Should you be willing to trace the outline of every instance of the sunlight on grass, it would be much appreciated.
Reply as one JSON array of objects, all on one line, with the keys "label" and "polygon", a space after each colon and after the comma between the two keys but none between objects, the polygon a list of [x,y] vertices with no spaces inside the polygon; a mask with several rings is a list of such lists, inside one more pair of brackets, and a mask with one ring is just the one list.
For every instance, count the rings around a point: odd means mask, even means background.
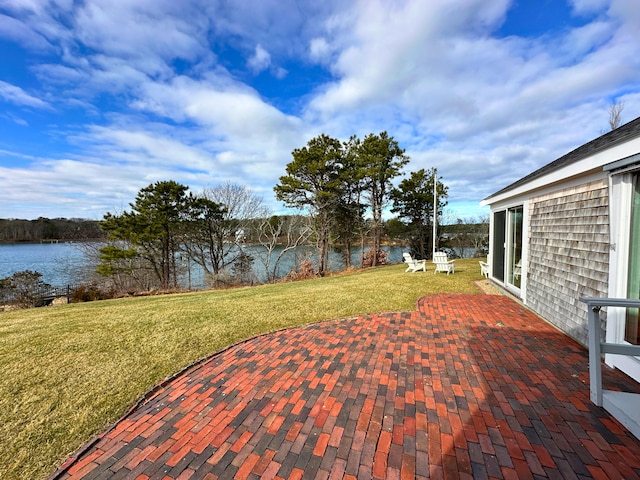
[{"label": "sunlight on grass", "polygon": [[123,299],[0,313],[0,422],[3,430],[0,436],[0,479],[29,479],[46,478],[69,455],[124,414],[143,394],[165,378],[193,362],[238,341],[273,330],[325,320],[386,311],[413,310],[418,299],[426,295],[443,292],[480,293],[474,282],[481,279],[477,260],[457,260],[455,274],[404,273],[404,265],[383,267],[350,274],[306,281],[218,291]]}]

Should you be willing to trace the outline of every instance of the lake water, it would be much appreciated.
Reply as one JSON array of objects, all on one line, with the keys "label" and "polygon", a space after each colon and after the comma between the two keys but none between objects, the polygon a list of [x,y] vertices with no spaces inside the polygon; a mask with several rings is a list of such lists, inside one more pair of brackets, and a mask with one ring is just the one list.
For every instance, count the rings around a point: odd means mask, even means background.
[{"label": "lake water", "polygon": [[78,284],[89,281],[95,269],[95,265],[89,260],[82,247],[83,243],[43,243],[39,244],[20,244],[0,245],[0,278],[6,278],[17,272],[27,270],[36,271],[42,274],[42,281],[55,286],[61,286],[71,284]]},{"label": "lake water", "polygon": [[[54,286],[76,285],[90,282],[95,275],[96,263],[95,257],[87,253],[87,244],[80,242],[76,243],[56,243],[0,245],[0,279],[8,277],[17,272],[27,270],[37,271],[42,274],[42,281]],[[300,255],[305,251],[314,252],[314,248],[302,247],[297,252],[289,251],[281,261],[280,275],[284,275],[292,269],[296,260],[296,254]],[[204,276],[201,269],[195,265],[191,267],[191,289],[205,288]],[[388,253],[388,263],[400,263],[402,259],[402,252],[407,248],[395,247],[383,247]],[[344,268],[344,262],[341,254],[334,250],[330,254],[329,269],[334,271]],[[256,259],[253,266],[254,274],[260,282],[265,280],[264,266]],[[360,264],[360,250],[355,248],[351,259],[354,266]],[[251,247],[248,247],[248,253],[251,254]],[[184,287],[188,281],[184,278]]]}]

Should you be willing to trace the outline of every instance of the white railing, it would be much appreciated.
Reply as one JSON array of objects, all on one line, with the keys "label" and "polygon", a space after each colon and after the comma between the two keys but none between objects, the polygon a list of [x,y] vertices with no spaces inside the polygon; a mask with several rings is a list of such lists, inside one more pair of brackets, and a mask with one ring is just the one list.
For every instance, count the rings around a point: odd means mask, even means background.
[{"label": "white railing", "polygon": [[636,436],[640,438],[640,394],[602,390],[602,371],[601,356],[605,353],[634,356],[640,356],[640,345],[606,343],[601,341],[601,327],[599,313],[602,307],[640,308],[640,300],[609,298],[581,297],[580,301],[586,303],[588,308],[588,328],[589,338],[588,342],[589,356],[590,390],[591,401],[596,405],[604,408],[608,411],[632,432]]}]

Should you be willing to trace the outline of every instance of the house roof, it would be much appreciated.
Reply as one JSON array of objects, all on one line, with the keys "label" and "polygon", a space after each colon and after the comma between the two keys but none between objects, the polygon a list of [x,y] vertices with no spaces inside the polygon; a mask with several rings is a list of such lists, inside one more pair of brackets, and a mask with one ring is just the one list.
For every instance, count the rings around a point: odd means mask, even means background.
[{"label": "house roof", "polygon": [[511,184],[487,197],[483,201],[483,202],[497,196],[508,192],[531,181],[604,150],[633,138],[640,136],[640,117],[639,117],[581,146]]}]

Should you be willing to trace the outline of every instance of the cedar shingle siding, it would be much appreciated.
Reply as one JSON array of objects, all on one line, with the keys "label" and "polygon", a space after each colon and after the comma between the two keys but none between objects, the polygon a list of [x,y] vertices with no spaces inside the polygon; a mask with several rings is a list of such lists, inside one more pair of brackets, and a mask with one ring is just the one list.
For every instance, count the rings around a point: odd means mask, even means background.
[{"label": "cedar shingle siding", "polygon": [[527,287],[527,304],[553,324],[586,346],[588,339],[585,306],[577,299],[582,296],[607,296],[608,285],[609,239],[608,216],[608,183],[604,180],[566,189],[531,199],[530,206],[529,257]]}]

